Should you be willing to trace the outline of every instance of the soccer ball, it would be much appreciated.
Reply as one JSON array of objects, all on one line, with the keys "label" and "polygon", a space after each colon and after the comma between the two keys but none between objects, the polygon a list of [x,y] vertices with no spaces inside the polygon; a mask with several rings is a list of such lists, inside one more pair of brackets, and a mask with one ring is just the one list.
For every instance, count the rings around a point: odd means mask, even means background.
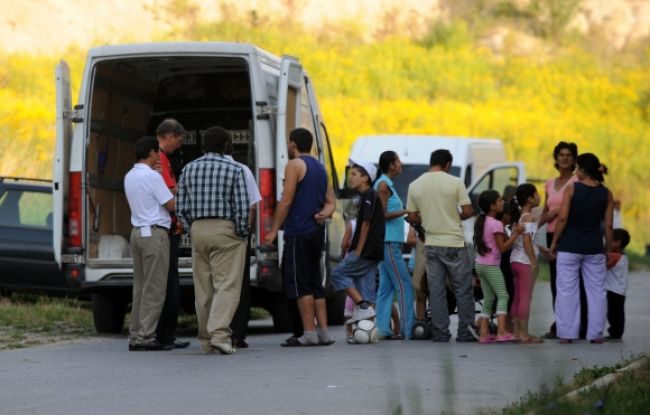
[{"label": "soccer ball", "polygon": [[375,343],[377,340],[377,330],[374,321],[370,320],[360,320],[353,325],[352,333],[354,339],[358,344],[362,344]]}]

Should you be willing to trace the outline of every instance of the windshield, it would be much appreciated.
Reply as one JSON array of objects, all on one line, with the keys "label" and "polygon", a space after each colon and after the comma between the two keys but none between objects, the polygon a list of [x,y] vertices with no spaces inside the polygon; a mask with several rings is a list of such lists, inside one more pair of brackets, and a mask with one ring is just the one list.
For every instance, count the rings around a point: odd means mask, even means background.
[{"label": "windshield", "polygon": [[[429,166],[420,164],[416,165],[410,164],[402,164],[402,173],[393,179],[398,194],[403,203],[406,204],[407,200],[408,187],[412,181],[416,179],[422,174],[429,170]],[[460,168],[457,166],[452,166],[449,173],[456,177],[460,177]]]}]

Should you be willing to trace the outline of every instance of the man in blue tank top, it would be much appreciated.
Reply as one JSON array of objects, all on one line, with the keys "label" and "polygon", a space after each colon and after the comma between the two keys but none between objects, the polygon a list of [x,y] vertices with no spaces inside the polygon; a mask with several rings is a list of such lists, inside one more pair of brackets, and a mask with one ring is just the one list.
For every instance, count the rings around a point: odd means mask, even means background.
[{"label": "man in blue tank top", "polygon": [[264,243],[269,245],[273,243],[281,226],[284,225],[284,248],[282,262],[286,296],[288,300],[296,299],[304,331],[304,335],[290,345],[303,346],[328,345],[334,343],[327,331],[327,319],[325,297],[320,266],[320,262],[325,240],[325,219],[331,216],[335,208],[335,197],[333,189],[328,183],[327,174],[323,165],[311,155],[313,136],[309,131],[303,128],[297,128],[290,133],[288,147],[290,160],[285,167],[282,196],[276,208],[271,231],[266,235]]}]

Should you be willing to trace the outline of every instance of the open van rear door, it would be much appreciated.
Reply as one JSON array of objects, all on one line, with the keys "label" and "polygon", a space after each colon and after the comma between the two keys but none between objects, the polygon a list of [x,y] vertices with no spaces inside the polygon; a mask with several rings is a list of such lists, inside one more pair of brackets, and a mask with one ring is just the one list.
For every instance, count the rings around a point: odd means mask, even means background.
[{"label": "open van rear door", "polygon": [[55,152],[53,162],[53,242],[55,260],[61,269],[62,263],[62,253],[64,241],[64,213],[68,184],[69,152],[72,135],[71,106],[71,93],[69,67],[65,61],[61,60],[56,67],[55,73],[56,83],[56,137]]},{"label": "open van rear door", "polygon": [[488,190],[496,190],[507,201],[514,195],[518,185],[526,182],[526,175],[524,163],[520,162],[512,162],[510,163],[500,163],[489,166],[486,171],[473,182],[468,188],[468,192],[474,211],[474,217],[468,219],[463,222],[464,233],[466,242],[472,243],[473,230],[476,215],[480,212],[478,205],[478,198],[481,192]]},{"label": "open van rear door", "polygon": [[[279,193],[283,189],[284,171],[286,165],[289,159],[287,146],[289,133],[294,129],[298,127],[300,122],[300,102],[302,90],[302,86],[303,70],[302,66],[295,57],[287,56],[282,56],[281,69],[278,90],[278,106],[276,122],[275,158],[276,174],[276,188]],[[281,262],[283,247],[283,231],[278,232],[278,256]]]}]

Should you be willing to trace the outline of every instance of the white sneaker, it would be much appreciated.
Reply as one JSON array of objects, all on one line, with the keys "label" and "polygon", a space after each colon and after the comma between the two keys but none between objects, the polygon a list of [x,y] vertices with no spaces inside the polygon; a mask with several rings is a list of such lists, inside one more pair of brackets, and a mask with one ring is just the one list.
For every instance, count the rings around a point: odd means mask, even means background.
[{"label": "white sneaker", "polygon": [[365,309],[360,308],[357,304],[355,307],[350,320],[353,322],[370,319],[376,316],[375,309],[371,306],[367,306],[369,307]]},{"label": "white sneaker", "polygon": [[213,344],[211,343],[210,345],[213,350],[223,355],[228,355],[232,354],[236,352],[236,349],[232,347],[232,345],[228,343],[221,343]]}]

